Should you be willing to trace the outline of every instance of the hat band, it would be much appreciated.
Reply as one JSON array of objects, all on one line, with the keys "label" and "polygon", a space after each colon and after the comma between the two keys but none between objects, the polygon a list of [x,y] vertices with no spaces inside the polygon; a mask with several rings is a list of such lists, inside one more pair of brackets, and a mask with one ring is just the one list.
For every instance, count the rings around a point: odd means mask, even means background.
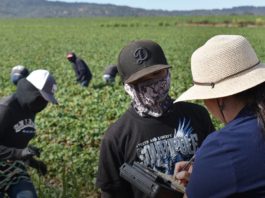
[{"label": "hat band", "polygon": [[236,75],[244,72],[253,68],[259,64],[260,62],[259,60],[256,64],[248,68],[243,70],[231,75],[217,81],[213,82],[208,82],[210,83],[206,82],[206,83],[201,82],[197,82],[193,80],[193,84],[195,85],[210,86],[213,88],[214,88],[215,84],[216,84],[227,79],[232,77]]}]

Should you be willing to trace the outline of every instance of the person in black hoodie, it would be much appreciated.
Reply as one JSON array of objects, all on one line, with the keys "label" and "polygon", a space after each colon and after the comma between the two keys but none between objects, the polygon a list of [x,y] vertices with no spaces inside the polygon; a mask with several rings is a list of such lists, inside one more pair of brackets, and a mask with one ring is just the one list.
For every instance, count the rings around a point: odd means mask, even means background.
[{"label": "person in black hoodie", "polygon": [[108,66],[105,70],[103,74],[103,79],[106,84],[111,84],[115,82],[115,78],[118,72],[117,67],[117,65],[113,64],[112,64]]},{"label": "person in black hoodie", "polygon": [[15,85],[17,85],[18,81],[23,78],[27,77],[29,75],[29,71],[25,66],[21,65],[17,65],[13,67],[11,71],[10,78],[11,82]]},{"label": "person in black hoodie", "polygon": [[37,171],[43,175],[47,173],[47,168],[43,161],[34,158],[40,156],[40,149],[34,146],[29,145],[29,141],[35,136],[35,122],[34,124],[36,114],[41,111],[47,106],[48,102],[55,104],[57,104],[57,101],[54,96],[56,89],[56,82],[52,75],[46,70],[39,69],[32,72],[30,74],[27,78],[23,78],[18,81],[16,92],[0,101],[0,172],[1,170],[0,179],[0,197],[4,197],[5,192],[12,198],[23,197],[32,198],[36,198],[37,196],[35,189],[27,172],[27,165],[37,169]]},{"label": "person in black hoodie", "polygon": [[119,55],[117,68],[123,82],[124,90],[132,99],[131,104],[123,115],[107,129],[101,142],[100,153],[96,186],[101,188],[101,198],[145,198],[150,197],[142,192],[136,186],[132,185],[120,177],[119,169],[125,162],[131,165],[136,161],[154,170],[159,171],[168,175],[173,175],[175,163],[184,159],[188,160],[192,158],[198,148],[202,143],[206,136],[214,130],[212,122],[206,109],[200,105],[183,102],[181,103],[173,103],[173,99],[169,96],[170,82],[170,65],[168,65],[165,55],[161,47],[157,43],[147,40],[138,40],[130,43],[122,49]]},{"label": "person in black hoodie", "polygon": [[90,70],[84,60],[76,56],[76,54],[72,52],[70,52],[67,54],[67,58],[72,64],[73,70],[75,71],[76,77],[76,81],[81,84],[81,86],[87,87],[89,84],[92,78],[92,74]]}]

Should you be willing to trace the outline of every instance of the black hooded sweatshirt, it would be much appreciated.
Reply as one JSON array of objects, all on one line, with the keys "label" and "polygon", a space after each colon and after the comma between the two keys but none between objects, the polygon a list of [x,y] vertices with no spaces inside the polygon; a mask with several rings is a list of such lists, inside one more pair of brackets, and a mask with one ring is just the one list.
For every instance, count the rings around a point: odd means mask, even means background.
[{"label": "black hooded sweatshirt", "polygon": [[46,107],[47,103],[41,96],[40,92],[29,82],[25,79],[21,79],[18,84],[16,92],[12,95],[5,98],[0,101],[0,160],[14,160],[19,159],[23,148],[27,147],[28,143],[35,135],[35,126],[34,122],[36,113],[40,111]]},{"label": "black hooded sweatshirt", "polygon": [[117,73],[118,73],[117,66],[118,65],[109,65],[104,72],[104,74],[107,74],[114,78],[115,78]]},{"label": "black hooded sweatshirt", "polygon": [[72,67],[75,72],[76,76],[76,80],[77,82],[81,82],[85,80],[86,80],[90,81],[92,78],[92,74],[89,68],[83,59],[82,59],[78,57],[74,54],[73,53],[73,57],[69,59],[68,60],[72,63]]}]

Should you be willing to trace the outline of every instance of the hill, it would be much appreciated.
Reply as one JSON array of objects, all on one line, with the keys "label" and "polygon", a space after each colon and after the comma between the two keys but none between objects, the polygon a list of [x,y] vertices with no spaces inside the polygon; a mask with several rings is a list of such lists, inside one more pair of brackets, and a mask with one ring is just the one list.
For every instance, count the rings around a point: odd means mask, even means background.
[{"label": "hill", "polygon": [[200,10],[182,11],[151,10],[142,9],[138,8],[134,8],[126,6],[118,6],[110,4],[79,3],[52,2],[45,0],[0,0],[0,18],[38,18],[61,17],[80,17],[103,16],[170,16],[207,15],[265,15],[265,7],[254,7],[252,6],[236,7],[229,9]]}]

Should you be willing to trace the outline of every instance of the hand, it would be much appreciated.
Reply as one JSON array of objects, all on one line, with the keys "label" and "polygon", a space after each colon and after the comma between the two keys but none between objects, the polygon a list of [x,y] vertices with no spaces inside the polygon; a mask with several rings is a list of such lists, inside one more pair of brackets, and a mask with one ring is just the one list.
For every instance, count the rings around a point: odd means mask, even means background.
[{"label": "hand", "polygon": [[36,169],[38,173],[38,174],[43,175],[43,176],[47,174],[47,167],[45,163],[43,161],[34,159],[35,158],[30,158],[27,162],[29,166]]},{"label": "hand", "polygon": [[23,149],[22,150],[20,158],[23,159],[28,159],[33,157],[34,156],[40,157],[41,150],[39,148],[29,145],[29,146]]},{"label": "hand", "polygon": [[175,164],[174,177],[180,184],[186,187],[188,183],[190,175],[191,175],[192,169],[192,165],[190,165],[187,169],[183,170],[183,168],[185,168],[188,162],[189,161],[183,161],[179,162]]},{"label": "hand", "polygon": [[36,161],[38,162],[36,168],[38,173],[43,176],[47,174],[47,168],[46,164],[42,161]]}]

